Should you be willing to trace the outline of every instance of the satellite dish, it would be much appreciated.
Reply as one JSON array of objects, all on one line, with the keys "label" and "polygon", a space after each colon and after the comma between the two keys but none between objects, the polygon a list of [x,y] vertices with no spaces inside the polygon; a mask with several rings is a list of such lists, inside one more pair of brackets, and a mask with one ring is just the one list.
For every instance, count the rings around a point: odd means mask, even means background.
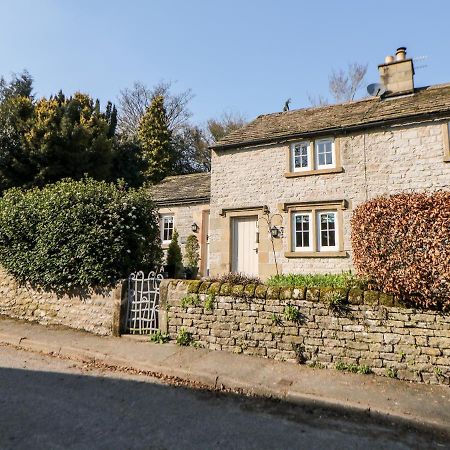
[{"label": "satellite dish", "polygon": [[369,94],[369,95],[378,97],[382,95],[386,92],[386,88],[383,84],[379,83],[374,83],[367,86],[367,91]]}]

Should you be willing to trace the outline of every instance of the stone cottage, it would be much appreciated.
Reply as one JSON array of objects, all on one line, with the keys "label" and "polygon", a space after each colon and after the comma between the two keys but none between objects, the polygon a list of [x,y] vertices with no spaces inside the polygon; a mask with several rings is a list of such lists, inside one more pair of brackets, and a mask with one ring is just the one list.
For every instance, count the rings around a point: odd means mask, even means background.
[{"label": "stone cottage", "polygon": [[192,174],[166,177],[162,182],[152,188],[150,193],[158,208],[160,220],[160,231],[163,250],[167,250],[175,229],[179,232],[180,246],[184,255],[186,238],[193,233],[198,239],[200,247],[200,254],[199,271],[200,275],[205,276],[209,274],[208,248],[209,244],[209,234],[208,229],[209,225],[210,179],[210,173]]},{"label": "stone cottage", "polygon": [[[231,133],[212,147],[212,159],[208,256],[203,256],[212,275],[233,271],[256,275],[264,279],[276,273],[338,273],[352,268],[352,260],[350,220],[354,208],[360,203],[377,196],[402,192],[445,190],[450,188],[450,152],[449,148],[450,112],[450,84],[414,88],[414,62],[407,58],[405,48],[399,48],[395,57],[390,56],[379,67],[381,83],[374,97],[355,102],[262,115],[242,128]],[[201,211],[208,211],[208,202],[204,199]],[[183,177],[178,177],[181,186]]]}]

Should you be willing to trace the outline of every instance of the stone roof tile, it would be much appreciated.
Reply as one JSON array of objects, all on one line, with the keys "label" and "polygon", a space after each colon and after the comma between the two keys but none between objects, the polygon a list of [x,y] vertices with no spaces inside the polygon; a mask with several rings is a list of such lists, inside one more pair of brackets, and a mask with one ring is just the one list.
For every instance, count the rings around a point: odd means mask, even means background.
[{"label": "stone roof tile", "polygon": [[170,204],[205,201],[209,201],[210,193],[210,172],[205,173],[199,173],[166,177],[159,183],[150,188],[150,193],[153,200],[158,204],[170,203]]},{"label": "stone roof tile", "polygon": [[343,129],[360,128],[379,125],[384,122],[397,122],[426,116],[450,114],[450,84],[446,84],[417,89],[414,94],[385,98],[373,98],[322,107],[302,109],[263,115],[241,128],[230,133],[213,146],[214,149],[222,149],[267,143],[287,138],[301,137],[303,135],[324,133],[328,131],[338,132]]}]

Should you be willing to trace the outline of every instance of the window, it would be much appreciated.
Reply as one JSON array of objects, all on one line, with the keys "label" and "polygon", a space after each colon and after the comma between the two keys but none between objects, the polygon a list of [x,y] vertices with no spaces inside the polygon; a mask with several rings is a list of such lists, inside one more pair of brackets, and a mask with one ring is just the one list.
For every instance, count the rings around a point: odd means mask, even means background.
[{"label": "window", "polygon": [[329,168],[335,168],[334,142],[330,139],[323,139],[316,141],[315,145],[316,161],[316,169]]},{"label": "window", "polygon": [[289,155],[288,172],[284,175],[287,177],[292,177],[312,175],[319,173],[326,173],[341,172],[342,170],[340,163],[339,140],[331,138],[324,138],[313,141],[304,141],[293,143],[288,147]]},{"label": "window", "polygon": [[293,215],[294,222],[293,226],[294,234],[294,247],[295,251],[312,251],[312,222],[311,213],[297,213]]},{"label": "window", "polygon": [[309,142],[301,142],[299,143],[293,144],[291,151],[292,157],[293,158],[292,163],[293,171],[311,170],[310,146]]},{"label": "window", "polygon": [[348,255],[344,248],[344,231],[343,222],[344,212],[348,207],[348,202],[345,200],[324,200],[317,202],[294,202],[284,203],[280,205],[280,210],[289,214],[288,227],[288,234],[290,241],[290,247],[285,253],[285,257],[290,258],[319,257],[347,257]]},{"label": "window", "polygon": [[169,243],[172,239],[174,227],[174,216],[172,215],[162,215],[161,218],[160,228],[161,232],[161,241],[164,243]]},{"label": "window", "polygon": [[318,213],[318,236],[319,240],[318,245],[318,251],[334,251],[338,250],[337,243],[337,212],[332,212],[328,211]]},{"label": "window", "polygon": [[294,252],[339,252],[338,222],[338,211],[330,210],[313,209],[309,211],[295,212],[292,214],[293,222],[292,231],[293,243],[292,247]]}]

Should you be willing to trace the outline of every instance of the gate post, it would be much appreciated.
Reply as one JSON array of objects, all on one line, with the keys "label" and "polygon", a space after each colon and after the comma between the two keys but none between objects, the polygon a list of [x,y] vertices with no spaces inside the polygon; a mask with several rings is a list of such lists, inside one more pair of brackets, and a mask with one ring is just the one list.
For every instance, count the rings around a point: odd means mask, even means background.
[{"label": "gate post", "polygon": [[124,310],[123,305],[126,304],[127,298],[127,294],[126,290],[127,280],[120,280],[113,289],[112,293],[113,297],[113,307],[112,330],[112,335],[118,337],[120,336],[123,329],[123,325],[122,324],[124,316]]},{"label": "gate post", "polygon": [[163,279],[160,284],[160,292],[159,315],[159,326],[161,333],[166,334],[168,333],[168,314],[167,301],[168,291],[171,280],[169,279]]}]

